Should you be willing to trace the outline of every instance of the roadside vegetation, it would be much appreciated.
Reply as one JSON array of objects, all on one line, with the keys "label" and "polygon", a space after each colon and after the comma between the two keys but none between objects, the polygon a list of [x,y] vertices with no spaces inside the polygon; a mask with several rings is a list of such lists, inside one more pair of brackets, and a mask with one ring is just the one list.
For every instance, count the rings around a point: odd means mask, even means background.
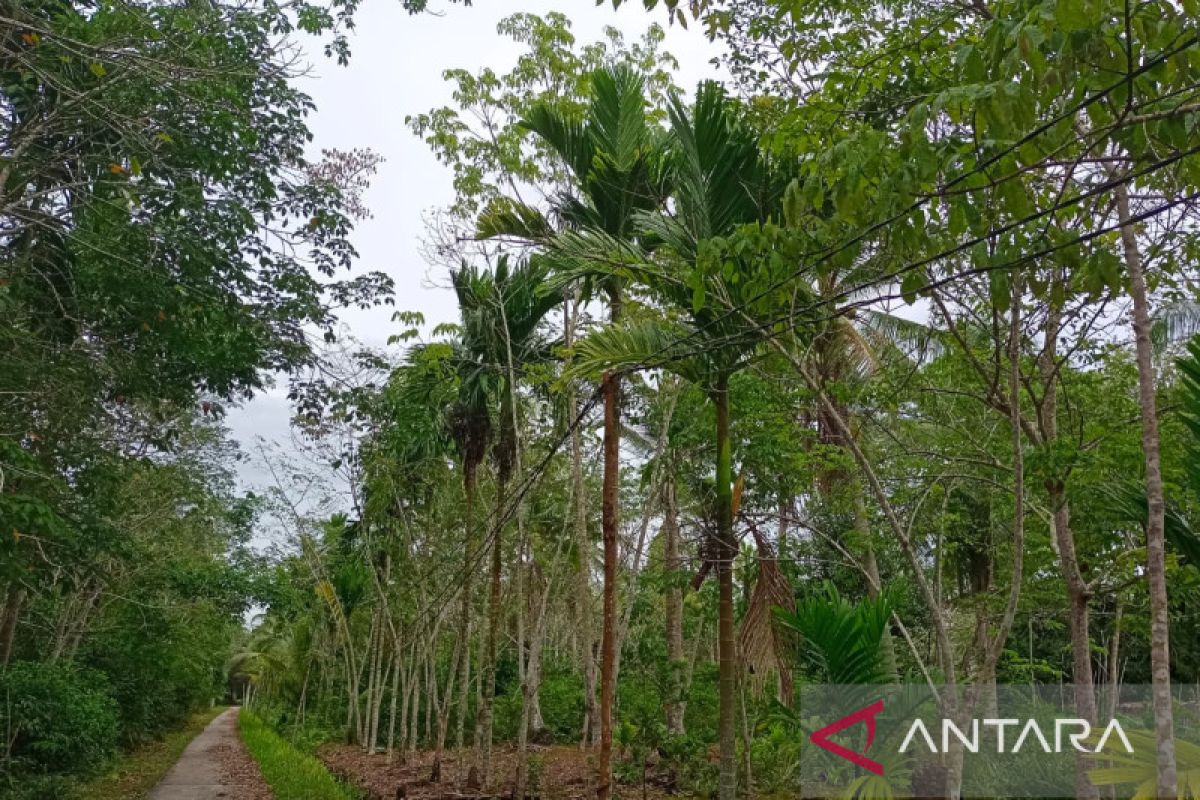
[{"label": "roadside vegetation", "polygon": [[160,739],[143,744],[122,755],[98,777],[80,784],[67,793],[69,800],[137,800],[145,798],[175,763],[188,744],[217,716],[225,710],[221,705],[192,714],[182,726],[163,735]]},{"label": "roadside vegetation", "polygon": [[239,714],[238,724],[240,735],[251,755],[258,764],[276,800],[355,800],[360,796],[353,788],[340,784],[318,759],[297,749],[268,726],[252,712],[244,710]]}]

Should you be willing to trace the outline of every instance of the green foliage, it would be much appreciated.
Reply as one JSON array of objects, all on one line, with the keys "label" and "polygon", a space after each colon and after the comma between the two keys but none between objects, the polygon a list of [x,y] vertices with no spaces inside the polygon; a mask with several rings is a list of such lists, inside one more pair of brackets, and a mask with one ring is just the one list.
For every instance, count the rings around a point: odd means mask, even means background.
[{"label": "green foliage", "polygon": [[19,774],[24,771],[36,774],[50,772],[93,772],[103,765],[115,751],[119,737],[118,708],[102,674],[67,663],[43,664],[22,661],[13,663],[0,672],[0,697],[5,698],[0,710],[0,727],[9,732],[12,756]]},{"label": "green foliage", "polygon": [[[518,185],[547,187],[546,196],[565,183],[564,165],[553,151],[554,143],[531,136],[531,128],[520,123],[538,108],[549,114],[575,116],[583,112],[597,68],[613,63],[639,76],[652,100],[663,98],[672,85],[673,58],[661,50],[664,32],[654,25],[637,42],[627,43],[616,28],[607,28],[604,39],[578,48],[568,17],[555,11],[542,17],[524,12],[504,18],[497,26],[498,33],[524,47],[514,69],[502,75],[488,67],[474,74],[462,69],[450,70],[443,77],[454,86],[455,107],[446,106],[406,118],[406,124],[431,147],[436,156],[453,170],[456,199],[450,211],[474,229],[474,217],[483,208],[497,209],[491,204]],[[578,166],[581,162],[576,158],[565,163]],[[475,120],[489,120],[487,125],[476,124]]]},{"label": "green foliage", "polygon": [[838,685],[873,684],[886,683],[897,677],[889,671],[882,644],[891,613],[890,603],[886,596],[854,602],[843,597],[832,583],[820,591],[800,600],[794,613],[782,610],[777,611],[776,617],[782,625],[799,635],[801,644],[799,654],[799,662],[808,668],[816,682]]},{"label": "green foliage", "polygon": [[[1133,790],[1133,797],[1139,799],[1156,797],[1156,746],[1153,734],[1147,731],[1133,731],[1128,734],[1134,753],[1118,751],[1108,756],[1113,766],[1101,767],[1089,771],[1088,775],[1093,784],[1103,787],[1123,787],[1123,791]],[[1179,798],[1194,797],[1200,794],[1200,746],[1180,739],[1176,739],[1176,754],[1179,785]]]},{"label": "green foliage", "polygon": [[121,756],[98,777],[71,787],[71,791],[56,796],[65,796],[74,800],[121,800],[148,795],[175,763],[185,748],[214,718],[226,709],[218,705],[193,714],[181,727],[172,730],[159,740],[146,743]]},{"label": "green foliage", "polygon": [[348,787],[338,783],[315,757],[301,753],[262,722],[253,712],[244,709],[240,712],[238,723],[241,736],[252,756],[258,764],[275,797],[279,800],[355,800],[357,793]]}]

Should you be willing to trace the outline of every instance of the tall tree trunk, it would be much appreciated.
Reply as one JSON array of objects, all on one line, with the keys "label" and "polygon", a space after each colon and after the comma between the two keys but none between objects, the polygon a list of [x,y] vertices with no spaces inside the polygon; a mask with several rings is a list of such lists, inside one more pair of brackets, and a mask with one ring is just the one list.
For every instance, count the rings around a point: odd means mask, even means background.
[{"label": "tall tree trunk", "polygon": [[1146,527],[1146,552],[1151,614],[1151,670],[1157,756],[1157,793],[1159,797],[1172,798],[1177,797],[1177,784],[1170,677],[1169,638],[1169,612],[1165,560],[1165,502],[1160,460],[1160,446],[1157,417],[1150,314],[1143,265],[1131,219],[1127,186],[1122,182],[1115,189],[1122,247],[1129,275],[1142,427],[1142,444],[1145,463],[1148,512]]},{"label": "tall tree trunk", "polygon": [[513,798],[517,800],[524,800],[528,770],[528,735],[531,700],[527,654],[527,613],[530,601],[529,592],[531,581],[530,569],[526,569],[526,554],[527,542],[522,532],[518,551],[517,562],[518,566],[513,579],[514,606],[516,610],[516,622],[517,632],[516,645],[518,668],[518,683],[521,694],[521,710],[518,723],[517,740],[518,749]]},{"label": "tall tree trunk", "polygon": [[[464,516],[465,538],[465,565],[461,590],[458,626],[458,656],[455,666],[458,676],[458,701],[455,745],[457,753],[457,782],[461,784],[465,777],[463,768],[466,762],[464,755],[466,718],[469,698],[469,686],[472,588],[475,569],[474,562],[477,543],[474,515],[477,491],[477,465],[464,462]],[[439,746],[435,752],[431,775],[440,779],[442,768],[443,750]]]},{"label": "tall tree trunk", "polygon": [[733,569],[737,548],[734,538],[732,511],[732,465],[730,431],[730,415],[727,377],[721,377],[717,383],[713,397],[716,408],[716,437],[717,457],[716,474],[717,530],[716,552],[719,593],[718,649],[719,657],[719,708],[718,731],[720,757],[718,791],[718,800],[736,800],[738,782],[736,756],[736,648],[734,628]]},{"label": "tall tree trunk", "polygon": [[420,718],[421,697],[420,686],[421,682],[419,656],[414,646],[411,667],[408,672],[409,680],[411,687],[411,697],[408,746],[410,754],[415,752],[419,744],[420,734],[419,724]]},{"label": "tall tree trunk", "polygon": [[400,643],[393,641],[391,695],[390,700],[388,729],[386,749],[386,759],[388,764],[392,764],[395,754],[395,738],[397,717],[398,697],[400,690],[400,685],[399,681],[402,668],[402,650]]},{"label": "tall tree trunk", "polygon": [[531,731],[536,734],[544,730],[546,726],[540,703],[540,691],[542,683],[544,655],[548,618],[548,606],[553,586],[553,576],[556,572],[556,565],[563,549],[561,546],[551,566],[552,573],[546,579],[536,603],[537,617],[533,622],[530,636],[529,657],[526,679],[530,686],[530,718],[529,723]]},{"label": "tall tree trunk", "polygon": [[503,527],[507,497],[507,475],[500,475],[497,481],[496,522],[492,540],[489,591],[488,622],[484,648],[484,661],[480,678],[482,682],[482,701],[479,728],[481,740],[476,759],[478,770],[477,780],[480,787],[490,786],[493,736],[494,704],[496,684],[497,648],[501,616],[501,595]]},{"label": "tall tree trunk", "polygon": [[368,682],[367,702],[366,737],[364,748],[367,753],[373,753],[376,745],[379,719],[378,712],[378,702],[382,697],[381,684],[384,677],[381,673],[381,667],[382,655],[386,638],[386,631],[382,622],[382,610],[377,610],[376,614],[379,620],[374,649],[369,653],[370,663],[370,674]]},{"label": "tall tree trunk", "polygon": [[426,657],[426,677],[427,693],[425,721],[425,742],[427,747],[433,740],[435,710],[438,708],[438,686],[436,670],[436,655],[434,646],[432,644],[427,648]]},{"label": "tall tree trunk", "polygon": [[669,478],[664,484],[663,510],[664,564],[668,577],[668,588],[665,599],[666,635],[670,675],[670,693],[666,706],[666,721],[668,732],[674,735],[682,735],[684,731],[683,696],[683,672],[686,664],[685,659],[683,635],[683,603],[682,592],[679,582],[683,563],[680,555],[677,504],[674,480]]},{"label": "tall tree trunk", "polygon": [[[1064,476],[1053,476],[1045,482],[1051,513],[1051,531],[1064,579],[1068,602],[1068,623],[1072,652],[1072,681],[1075,687],[1075,707],[1080,717],[1095,724],[1097,715],[1090,642],[1090,604],[1092,591],[1083,576],[1076,553]],[[1040,372],[1043,394],[1040,411],[1040,424],[1043,445],[1052,444],[1058,437],[1057,414],[1057,341],[1059,334],[1059,313],[1052,307],[1046,321],[1043,348],[1040,358]],[[1082,758],[1077,765],[1077,798],[1096,798],[1096,790],[1087,777],[1088,764]]]},{"label": "tall tree trunk", "polygon": [[1120,687],[1120,676],[1121,634],[1124,606],[1119,593],[1115,597],[1115,608],[1113,622],[1113,631],[1108,651],[1108,706],[1107,713],[1110,718],[1116,716]]},{"label": "tall tree trunk", "polygon": [[[584,687],[584,721],[581,736],[581,748],[599,743],[599,718],[596,705],[596,685],[597,679],[595,659],[591,585],[591,544],[588,533],[587,514],[587,499],[584,478],[582,438],[578,426],[574,426],[570,433],[572,498],[574,517],[574,530],[578,561],[575,606],[575,637],[578,644]],[[570,311],[575,301],[572,297],[564,303],[564,342],[570,348],[574,340],[575,317]],[[568,388],[568,404],[573,418],[579,412],[574,388]]]},{"label": "tall tree trunk", "polygon": [[438,715],[435,746],[435,753],[430,775],[430,782],[435,784],[440,782],[442,777],[442,770],[441,759],[444,753],[449,727],[452,704],[458,678],[458,663],[461,656],[461,652],[465,647],[465,639],[459,639],[455,644],[444,692],[437,710]]},{"label": "tall tree trunk", "polygon": [[399,714],[400,730],[399,743],[400,763],[407,763],[407,758],[413,736],[410,727],[410,709],[414,687],[411,670],[407,666],[403,669],[402,702],[402,706]]},{"label": "tall tree trunk", "polygon": [[[612,757],[617,625],[616,599],[619,556],[618,524],[619,476],[619,425],[620,377],[618,373],[607,373],[603,379],[604,419],[603,442],[602,534],[604,557],[603,620],[601,652],[600,748],[598,762],[597,800],[608,800],[611,794],[611,761]],[[610,290],[610,319],[615,322],[620,316],[620,298],[617,290]]]}]

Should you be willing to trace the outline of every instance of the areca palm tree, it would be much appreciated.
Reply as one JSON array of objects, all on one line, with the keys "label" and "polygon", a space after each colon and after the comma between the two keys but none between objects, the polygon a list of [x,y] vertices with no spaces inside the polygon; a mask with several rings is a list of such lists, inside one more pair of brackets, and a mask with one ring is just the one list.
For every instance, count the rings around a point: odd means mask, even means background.
[{"label": "areca palm tree", "polygon": [[736,651],[734,632],[733,562],[738,550],[733,530],[733,501],[729,379],[747,365],[761,341],[760,331],[727,308],[753,309],[778,297],[762,288],[772,286],[787,262],[767,224],[777,209],[783,186],[781,171],[762,156],[741,107],[717,83],[701,83],[691,109],[675,97],[669,108],[672,147],[670,163],[674,211],[635,215],[646,236],[657,242],[654,258],[647,258],[628,243],[592,230],[564,234],[557,253],[560,263],[601,263],[613,274],[638,285],[668,309],[669,318],[646,316],[596,332],[579,344],[580,366],[617,371],[648,367],[667,368],[706,392],[716,411],[716,534],[707,547],[719,581],[719,681],[720,799],[733,800],[737,789],[735,737]]},{"label": "areca palm tree", "polygon": [[[636,249],[636,214],[659,208],[665,196],[664,137],[648,116],[644,78],[626,65],[603,68],[591,74],[590,102],[584,116],[575,117],[548,103],[532,106],[522,124],[558,155],[574,179],[576,192],[561,194],[556,200],[553,214],[566,230],[592,232],[621,241]],[[603,621],[601,648],[600,740],[598,798],[606,800],[610,786],[617,629],[616,592],[618,561],[618,509],[620,417],[620,375],[610,371],[601,377],[604,409],[603,446],[602,534],[604,554]],[[480,236],[515,236],[555,249],[556,228],[539,212],[508,199],[490,207],[479,220]],[[603,293],[608,305],[610,323],[618,323],[622,310],[622,278],[612,271],[587,265],[586,258],[571,277],[582,281],[589,293]]]},{"label": "areca palm tree", "polygon": [[484,700],[479,714],[480,745],[468,784],[488,785],[491,775],[491,753],[497,641],[500,617],[503,529],[509,511],[508,487],[519,458],[517,407],[517,374],[526,364],[549,357],[549,344],[540,333],[541,322],[558,301],[544,288],[547,276],[546,263],[536,258],[513,265],[506,255],[500,257],[494,271],[465,265],[451,274],[462,317],[462,368],[479,377],[473,381],[480,393],[494,392],[491,402],[499,408],[492,454],[496,469],[496,510],[491,535],[488,616],[482,671]]}]

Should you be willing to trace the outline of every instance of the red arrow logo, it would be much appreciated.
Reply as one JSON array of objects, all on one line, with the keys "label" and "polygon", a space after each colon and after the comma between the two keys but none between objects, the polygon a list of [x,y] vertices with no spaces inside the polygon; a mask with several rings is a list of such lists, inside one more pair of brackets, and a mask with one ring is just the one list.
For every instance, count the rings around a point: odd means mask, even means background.
[{"label": "red arrow logo", "polygon": [[884,701],[880,700],[810,734],[810,742],[877,775],[883,775],[884,771],[883,765],[868,758],[862,753],[853,751],[832,741],[829,737],[860,722],[864,722],[867,728],[867,738],[863,753],[869,750],[875,737],[876,729],[876,716],[883,711]]}]

